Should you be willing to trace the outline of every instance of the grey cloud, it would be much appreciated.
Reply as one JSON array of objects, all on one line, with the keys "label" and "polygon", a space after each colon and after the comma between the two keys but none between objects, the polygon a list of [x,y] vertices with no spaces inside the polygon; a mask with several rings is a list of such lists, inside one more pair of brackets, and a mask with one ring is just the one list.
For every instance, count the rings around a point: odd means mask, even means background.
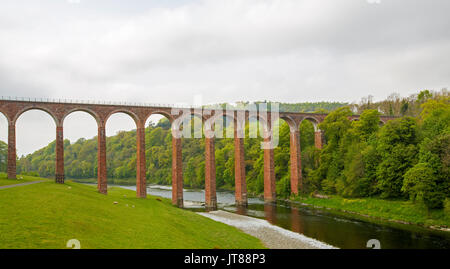
[{"label": "grey cloud", "polygon": [[381,4],[370,4],[365,0],[216,0],[180,1],[164,4],[160,1],[115,1],[93,0],[71,5],[64,1],[2,0],[0,11],[0,95],[14,95],[131,101],[165,103],[192,102],[194,94],[202,94],[205,102],[231,102],[241,100],[272,100],[293,102],[308,101],[356,101],[370,93],[377,99],[384,98],[394,91],[406,95],[425,88],[437,90],[449,86],[450,70],[450,22],[448,18],[450,2],[446,0],[381,0]]}]

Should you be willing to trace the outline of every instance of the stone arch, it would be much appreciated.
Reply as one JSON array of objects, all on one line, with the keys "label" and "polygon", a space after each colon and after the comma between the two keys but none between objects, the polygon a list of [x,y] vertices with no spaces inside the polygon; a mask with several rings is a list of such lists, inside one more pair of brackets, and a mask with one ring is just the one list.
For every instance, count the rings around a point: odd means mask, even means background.
[{"label": "stone arch", "polygon": [[96,122],[97,122],[97,126],[100,126],[100,118],[98,114],[94,111],[87,108],[83,108],[79,107],[81,108],[76,108],[68,110],[63,116],[60,121],[61,126],[63,126],[64,122],[65,119],[71,114],[77,112],[85,112],[93,117]]},{"label": "stone arch", "polygon": [[[180,207],[184,207],[183,196],[183,161],[181,156],[182,152],[181,138],[174,138],[172,135],[171,140],[172,141],[167,143],[167,147],[171,150],[172,154],[169,158],[171,158],[171,162],[172,194],[172,204]],[[161,116],[165,118],[170,122],[169,131],[172,132],[172,124],[175,120],[173,116],[170,112],[163,110],[153,110],[145,116],[144,126],[147,127],[147,124],[152,116],[157,115]],[[146,161],[145,166],[143,173],[145,173],[146,179],[149,183],[153,179],[152,176],[151,171],[148,173],[152,163],[158,165],[160,170],[160,159],[152,159],[152,154],[149,154],[150,158],[146,157]],[[144,137],[145,145],[150,141]],[[144,133],[147,133],[147,129],[145,129]]]},{"label": "stone arch", "polygon": [[289,126],[291,131],[291,132],[295,132],[298,128],[296,121],[291,117],[289,116],[280,116],[280,119],[284,120]]},{"label": "stone arch", "polygon": [[232,135],[225,133],[225,136],[223,136],[223,132],[226,132],[226,124],[229,123],[233,124],[233,129],[234,127],[235,114],[233,110],[231,113],[226,111],[221,110],[217,110],[215,114],[211,116],[204,121],[204,131],[205,135],[206,133],[210,129],[214,131],[217,135],[217,131],[214,127],[219,123],[222,123],[222,136],[216,137],[219,138],[234,138],[234,134]]},{"label": "stone arch", "polygon": [[[104,172],[103,179],[106,185],[108,179],[112,180],[123,179],[123,178],[130,179],[134,177],[137,179],[129,182],[136,185],[136,189],[137,197],[146,197],[145,180],[145,174],[141,173],[141,168],[145,168],[145,148],[142,146],[139,132],[143,130],[143,127],[139,120],[138,116],[133,112],[124,108],[122,109],[116,109],[109,112],[106,115],[103,122],[103,125],[98,128],[103,130],[101,135],[99,131],[98,137],[101,137],[102,142],[98,141],[99,155],[104,155],[98,159],[103,163],[99,164],[98,167],[102,166],[102,173]],[[130,156],[127,157],[131,159],[136,159],[136,170],[132,170],[132,174],[127,174],[124,178],[121,170],[117,171],[115,166],[110,161],[114,159],[114,151],[111,151],[111,148],[107,146],[108,122],[114,114],[124,114],[131,118],[134,123],[134,127],[136,132],[136,139],[135,143],[136,147],[136,151],[130,151]],[[117,136],[121,136],[126,134],[119,131],[113,135]],[[144,156],[144,159],[139,159]]]},{"label": "stone arch", "polygon": [[[270,133],[272,129],[269,129],[269,120],[271,115],[267,114],[267,118],[262,114],[251,112],[247,118],[250,125],[252,120],[256,120],[258,123],[258,127],[259,135],[263,140],[261,143],[261,150],[264,157],[264,182],[263,180],[264,188],[264,198],[265,202],[271,203],[276,201],[276,189],[274,159],[274,148],[270,142],[272,138]],[[251,134],[254,130],[249,129],[249,138],[254,138]],[[264,133],[260,134],[262,130]]]},{"label": "stone arch", "polygon": [[[178,115],[175,115],[171,114],[170,117],[171,121],[171,125],[172,135],[176,138],[180,138],[186,135],[188,133],[184,133],[182,128],[184,125],[186,123],[194,118],[197,118],[201,120],[202,137],[203,135],[203,125],[206,120],[206,119],[205,115],[201,112],[196,111],[195,109],[183,108],[176,108],[176,111],[179,111]],[[167,116],[165,117],[169,117],[169,114],[166,112],[162,112]],[[190,136],[186,138],[192,138],[192,136]]]},{"label": "stone arch", "polygon": [[325,144],[325,138],[321,129],[319,129],[318,125],[319,125],[321,121],[317,118],[313,116],[305,116],[307,117],[303,118],[301,122],[302,122],[305,120],[306,120],[310,121],[313,125],[315,134],[315,139],[314,137],[315,143],[315,147],[319,149],[322,149],[324,144]]},{"label": "stone arch", "polygon": [[[161,115],[167,119],[168,119],[171,124],[170,128],[172,135],[172,176],[172,204],[180,207],[184,207],[183,194],[183,173],[182,152],[181,137],[176,137],[173,131],[174,125],[179,117],[183,117],[182,115],[177,117],[165,110],[156,109],[158,110],[153,110],[144,117],[145,121],[143,123],[145,128],[148,121],[152,115]],[[146,159],[144,171],[145,175],[148,168]],[[146,142],[144,136],[144,142]]]},{"label": "stone arch", "polygon": [[[179,116],[175,117],[172,123],[172,133],[176,135],[177,139],[181,133],[184,138],[201,138],[195,136],[196,129],[194,128],[200,128],[201,132],[201,137],[204,137],[204,133],[203,128],[204,124],[207,119],[203,114],[195,111],[189,110],[184,110]],[[189,124],[187,125],[191,127],[190,135],[186,137],[187,133],[184,129],[185,122]],[[195,126],[196,123],[202,125],[200,126]],[[194,121],[192,125],[191,126],[191,122],[194,118]],[[195,119],[199,119],[200,121],[201,122],[196,121]],[[194,129],[192,134],[192,131],[193,127]]]},{"label": "stone arch", "polygon": [[[268,118],[264,117],[264,116],[257,113],[254,114],[250,113],[247,118],[249,126],[252,120],[258,121],[257,122],[258,124],[257,129],[258,134],[259,132],[260,137],[264,138],[265,132],[266,131],[268,131]],[[252,132],[252,130],[249,130],[249,132]],[[263,131],[263,133],[260,132]],[[249,135],[250,137],[250,134]]]},{"label": "stone arch", "polygon": [[13,123],[15,124],[22,114],[23,114],[28,111],[33,110],[39,110],[45,112],[49,115],[51,116],[51,117],[54,121],[56,126],[60,126],[60,122],[58,118],[54,113],[55,112],[49,109],[44,106],[36,106],[32,105],[34,106],[28,106],[18,111],[15,116],[12,120]]},{"label": "stone arch", "polygon": [[[27,106],[25,107],[21,107],[15,115],[11,123],[11,132],[8,133],[8,149],[14,152],[8,157],[9,161],[13,158],[16,159],[20,153],[16,152],[16,149],[21,147],[30,141],[30,137],[27,134],[41,130],[56,130],[56,141],[54,137],[49,137],[47,133],[43,133],[44,135],[39,138],[35,138],[31,139],[34,143],[29,147],[35,147],[42,148],[47,147],[54,142],[54,148],[52,151],[56,154],[47,160],[52,162],[50,171],[46,169],[44,170],[38,169],[40,177],[58,176],[57,165],[57,160],[60,155],[58,151],[58,137],[57,132],[59,124],[59,120],[54,113],[54,112],[46,107],[38,106]],[[38,117],[42,117],[39,122],[35,121],[31,124],[26,124],[26,117],[29,116],[33,117],[33,112],[23,116],[28,112],[33,110],[38,111]],[[14,179],[17,167],[15,161],[12,169],[14,169]],[[10,140],[10,135],[12,136],[12,140]],[[37,124],[34,127],[33,124]],[[27,128],[33,128],[28,130]],[[36,151],[37,149],[32,150]]]},{"label": "stone arch", "polygon": [[[99,124],[95,112],[81,108],[71,109],[61,117],[61,126],[57,128],[57,139],[59,135],[63,136],[57,142],[57,151],[59,150],[62,158],[56,162],[57,168],[57,182],[59,178],[62,183],[66,177],[72,178],[76,178],[77,174],[71,174],[71,167],[73,168],[74,163],[73,162],[79,158],[80,151],[74,150],[73,145],[77,144],[82,139],[86,141],[83,143],[89,143],[88,140],[97,140],[96,143],[97,148],[95,151],[94,159],[88,159],[88,166],[92,166],[88,169],[83,169],[82,177],[95,178],[98,174],[96,164],[98,165],[98,138],[95,137],[98,135],[98,128]],[[78,133],[74,140],[69,139],[68,134],[82,127],[84,134],[80,135]],[[66,151],[65,146],[66,139],[71,140],[71,150]],[[78,127],[76,123],[80,124]],[[87,130],[89,134],[86,133]]]},{"label": "stone arch", "polygon": [[[290,119],[286,117],[279,117],[274,124],[278,128],[272,130],[273,136],[273,141],[276,141],[276,147],[279,151],[278,152],[282,159],[287,160],[291,157],[290,151],[293,147],[291,138],[293,134],[298,134],[292,125],[296,126],[294,122],[289,122]],[[279,182],[285,178],[290,182],[291,182],[290,166],[289,166],[287,161],[279,163],[279,165],[286,165],[285,169],[281,169],[276,172],[274,176],[275,178],[275,182]],[[280,191],[284,192],[284,190],[280,188],[279,192]],[[283,184],[282,184],[282,186],[288,186]],[[288,130],[286,127],[287,124]],[[289,149],[289,151],[285,150]]]},{"label": "stone arch", "polygon": [[316,118],[312,116],[307,116],[301,120],[300,125],[302,121],[307,120],[311,122],[313,124],[315,132],[320,131],[319,127],[318,126],[320,123],[320,121]]},{"label": "stone arch", "polygon": [[151,116],[154,115],[161,115],[168,119],[171,124],[174,120],[173,116],[169,113],[165,111],[161,110],[157,110],[150,112],[143,120],[144,123],[146,123]]},{"label": "stone arch", "polygon": [[11,120],[8,114],[9,113],[7,113],[0,109],[0,114],[2,114],[4,116],[8,123],[8,125]]},{"label": "stone arch", "polygon": [[[9,125],[10,122],[8,117],[7,116],[4,112],[0,111],[0,140],[4,141],[7,145],[8,143],[8,139]],[[6,154],[6,159],[3,159],[3,156],[0,157],[0,162],[3,162],[4,160],[5,165],[5,169],[6,171],[7,167],[8,158]],[[6,146],[8,149],[8,145]]]}]

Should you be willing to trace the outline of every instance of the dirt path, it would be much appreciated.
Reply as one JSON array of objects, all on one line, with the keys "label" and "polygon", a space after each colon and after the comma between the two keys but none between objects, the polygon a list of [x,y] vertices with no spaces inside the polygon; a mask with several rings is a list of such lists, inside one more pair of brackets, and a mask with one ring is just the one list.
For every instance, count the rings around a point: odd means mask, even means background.
[{"label": "dirt path", "polygon": [[290,231],[271,224],[265,220],[250,217],[227,212],[222,210],[205,213],[197,213],[201,215],[222,223],[236,227],[244,232],[261,240],[265,246],[271,249],[329,249],[334,247],[319,241],[305,236],[301,234]]},{"label": "dirt path", "polygon": [[16,184],[11,185],[1,186],[0,185],[0,189],[4,189],[16,187],[28,185],[44,182],[46,180],[42,180],[38,181],[28,182]]}]

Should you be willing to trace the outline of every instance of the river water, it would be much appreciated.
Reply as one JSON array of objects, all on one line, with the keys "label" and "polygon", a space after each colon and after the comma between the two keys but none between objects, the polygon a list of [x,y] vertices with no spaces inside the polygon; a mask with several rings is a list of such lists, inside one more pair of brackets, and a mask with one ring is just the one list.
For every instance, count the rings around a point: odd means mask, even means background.
[{"label": "river water", "polygon": [[[431,230],[413,225],[383,223],[377,224],[356,219],[348,216],[344,216],[317,209],[306,207],[296,203],[284,202],[277,202],[277,204],[266,204],[260,198],[249,198],[249,204],[247,208],[236,208],[234,192],[217,191],[218,209],[258,218],[265,219],[274,225],[290,230],[321,241],[339,248],[350,249],[366,249],[368,240],[375,239],[379,241],[382,249],[450,249],[450,233]],[[204,207],[205,195],[203,190],[186,190],[183,193],[186,209],[197,211],[202,211]],[[147,194],[171,199],[171,187],[166,186],[152,185],[147,188]],[[119,186],[127,189],[136,190],[136,186]]]}]

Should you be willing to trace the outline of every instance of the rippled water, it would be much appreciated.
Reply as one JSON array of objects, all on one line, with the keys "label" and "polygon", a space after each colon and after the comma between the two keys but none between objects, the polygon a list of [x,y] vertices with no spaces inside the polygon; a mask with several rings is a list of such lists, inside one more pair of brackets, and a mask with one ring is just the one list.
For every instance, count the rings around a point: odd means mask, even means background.
[{"label": "rippled water", "polygon": [[[225,210],[249,216],[266,219],[273,224],[321,241],[340,248],[354,248],[365,249],[368,240],[375,239],[380,240],[381,248],[412,249],[450,249],[450,233],[435,231],[412,225],[392,224],[376,224],[334,214],[321,210],[314,209],[287,202],[279,202],[275,205],[265,203],[259,198],[250,198],[248,208],[235,208],[235,198],[233,192],[218,191],[217,196],[219,208]],[[185,207],[195,210],[202,210],[205,199],[204,190],[187,190],[183,191]],[[171,187],[154,185],[147,188],[148,194],[171,199]],[[120,186],[128,189],[135,190],[136,186]]]}]

